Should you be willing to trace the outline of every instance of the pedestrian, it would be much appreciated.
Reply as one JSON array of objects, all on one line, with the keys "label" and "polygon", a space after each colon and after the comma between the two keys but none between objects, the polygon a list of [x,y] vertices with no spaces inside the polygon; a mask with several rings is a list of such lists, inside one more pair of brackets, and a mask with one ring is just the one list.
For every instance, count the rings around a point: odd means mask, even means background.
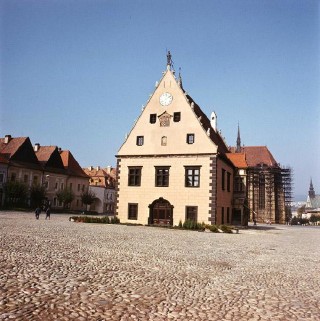
[{"label": "pedestrian", "polygon": [[39,219],[39,214],[40,216],[41,211],[40,207],[37,207],[35,211],[35,215],[36,219]]},{"label": "pedestrian", "polygon": [[51,215],[50,207],[48,207],[46,211],[46,220],[48,218],[50,221],[50,213]]}]

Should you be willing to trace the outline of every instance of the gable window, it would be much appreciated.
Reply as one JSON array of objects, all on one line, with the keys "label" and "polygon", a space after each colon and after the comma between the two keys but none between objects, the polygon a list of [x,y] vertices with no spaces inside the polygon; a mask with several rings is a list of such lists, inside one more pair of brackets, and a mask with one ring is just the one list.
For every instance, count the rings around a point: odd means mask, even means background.
[{"label": "gable window", "polygon": [[156,121],[157,115],[155,114],[150,114],[150,123],[152,124],[156,123]]},{"label": "gable window", "polygon": [[230,192],[231,178],[231,173],[229,172],[227,172],[227,191]]},{"label": "gable window", "polygon": [[166,146],[167,144],[167,137],[166,136],[162,136],[161,141],[161,146]]},{"label": "gable window", "polygon": [[129,203],[128,206],[128,219],[131,220],[137,220],[138,218],[138,204],[136,203]]},{"label": "gable window", "polygon": [[179,122],[181,119],[181,112],[174,112],[173,119],[174,122]]},{"label": "gable window", "polygon": [[129,167],[128,180],[128,186],[140,186],[141,184],[141,167]]},{"label": "gable window", "polygon": [[141,146],[144,144],[144,136],[137,136],[136,143],[136,145]]},{"label": "gable window", "polygon": [[187,137],[186,142],[189,144],[193,144],[195,140],[195,135],[193,134],[187,134]]},{"label": "gable window", "polygon": [[185,167],[185,187],[199,187],[200,185],[200,167],[198,166],[194,166],[192,167]]},{"label": "gable window", "polygon": [[26,183],[27,185],[29,178],[29,177],[26,173],[24,176],[24,181],[23,179],[24,183]]},{"label": "gable window", "polygon": [[33,184],[36,185],[38,184],[38,176],[34,176],[33,179]]},{"label": "gable window", "polygon": [[185,220],[190,220],[196,222],[197,222],[197,213],[198,207],[196,206],[186,206]]},{"label": "gable window", "polygon": [[221,173],[222,177],[221,178],[222,190],[225,190],[225,174],[226,170],[224,169],[222,169]]},{"label": "gable window", "polygon": [[156,175],[155,176],[155,186],[160,187],[165,187],[169,186],[169,167],[156,167],[155,170]]}]

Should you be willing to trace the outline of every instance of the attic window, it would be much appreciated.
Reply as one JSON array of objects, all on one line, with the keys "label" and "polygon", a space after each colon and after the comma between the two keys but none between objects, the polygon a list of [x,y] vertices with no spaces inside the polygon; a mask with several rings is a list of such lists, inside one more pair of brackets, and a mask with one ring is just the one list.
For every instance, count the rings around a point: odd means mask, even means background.
[{"label": "attic window", "polygon": [[187,137],[186,142],[189,144],[193,144],[195,140],[195,135],[193,134],[187,134]]},{"label": "attic window", "polygon": [[181,119],[181,113],[179,112],[174,112],[173,119],[174,122],[179,122]]},{"label": "attic window", "polygon": [[136,143],[136,145],[141,146],[143,145],[144,141],[144,136],[137,136]]},{"label": "attic window", "polygon": [[155,114],[150,114],[150,123],[152,124],[156,123],[156,121],[157,115]]}]

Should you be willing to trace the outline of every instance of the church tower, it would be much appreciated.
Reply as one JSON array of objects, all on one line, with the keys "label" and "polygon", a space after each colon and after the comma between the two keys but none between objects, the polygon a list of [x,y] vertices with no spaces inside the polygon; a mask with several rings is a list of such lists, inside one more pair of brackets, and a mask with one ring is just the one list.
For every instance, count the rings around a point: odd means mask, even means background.
[{"label": "church tower", "polygon": [[310,185],[308,194],[310,198],[315,198],[315,192],[313,187],[312,178],[310,181]]}]

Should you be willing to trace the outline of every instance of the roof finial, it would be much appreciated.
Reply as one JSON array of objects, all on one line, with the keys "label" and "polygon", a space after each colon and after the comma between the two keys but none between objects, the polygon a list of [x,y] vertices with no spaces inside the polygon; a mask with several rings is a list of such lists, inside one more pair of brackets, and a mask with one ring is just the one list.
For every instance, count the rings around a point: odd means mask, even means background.
[{"label": "roof finial", "polygon": [[241,151],[241,141],[240,134],[239,121],[238,123],[238,127],[237,142],[236,153],[240,153]]},{"label": "roof finial", "polygon": [[167,51],[167,70],[169,70],[173,69],[173,64],[172,57],[170,51]]}]

